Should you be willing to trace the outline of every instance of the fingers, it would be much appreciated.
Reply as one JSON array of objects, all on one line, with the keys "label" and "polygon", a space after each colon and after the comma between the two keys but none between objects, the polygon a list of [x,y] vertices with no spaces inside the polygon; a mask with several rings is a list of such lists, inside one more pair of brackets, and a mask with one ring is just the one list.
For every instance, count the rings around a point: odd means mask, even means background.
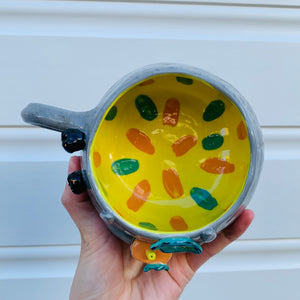
[{"label": "fingers", "polygon": [[241,236],[247,229],[251,223],[254,217],[254,214],[252,210],[247,209],[239,216],[237,220],[228,227],[218,234],[217,238],[213,241],[209,243],[203,245],[203,253],[199,255],[188,254],[187,258],[190,266],[194,272],[195,271],[210,258],[215,255],[223,249],[232,242]]},{"label": "fingers", "polygon": [[[67,183],[65,189],[63,193],[61,201],[81,233],[82,238],[86,241],[86,240],[90,240],[99,235],[99,232],[103,233],[107,231],[99,216],[96,210],[90,201],[87,192],[77,195],[72,193]],[[68,174],[81,169],[81,158],[75,156],[70,159],[68,170]]]},{"label": "fingers", "polygon": [[[66,208],[67,209],[75,202],[81,202],[86,201],[88,200],[88,196],[86,192],[83,193],[78,195],[73,194],[71,190],[70,189],[68,184],[66,184],[65,189],[62,196],[62,202],[63,204]],[[76,156],[74,156],[70,158],[68,169],[68,174],[77,171],[81,169],[81,158]]]}]

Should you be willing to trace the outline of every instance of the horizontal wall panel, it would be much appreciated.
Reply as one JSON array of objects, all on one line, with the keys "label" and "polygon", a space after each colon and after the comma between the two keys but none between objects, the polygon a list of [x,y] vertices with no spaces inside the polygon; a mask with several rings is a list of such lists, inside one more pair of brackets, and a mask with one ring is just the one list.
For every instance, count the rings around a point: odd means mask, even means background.
[{"label": "horizontal wall panel", "polygon": [[[190,3],[204,5],[210,4],[211,5],[225,5],[229,6],[230,5],[246,6],[271,7],[294,7],[292,8],[300,7],[300,1],[298,0],[270,0],[266,1],[260,0],[242,0],[244,1],[238,0],[215,0],[208,2],[209,1],[197,0],[189,0],[188,3]],[[153,3],[182,3],[185,1],[183,0],[150,0]],[[149,0],[140,0],[139,2],[149,2]],[[116,0],[110,0],[109,1],[113,2]],[[127,2],[132,2],[130,1],[124,1]]]},{"label": "horizontal wall panel", "polygon": [[159,62],[172,62],[189,64],[205,69],[223,78],[237,88],[246,98],[252,106],[262,126],[299,126],[300,96],[298,81],[300,70],[300,60],[295,59],[300,52],[300,43],[271,43],[261,42],[253,43],[245,41],[212,41],[150,40],[67,38],[28,38],[0,37],[1,48],[0,65],[0,78],[2,85],[0,92],[1,103],[6,104],[0,112],[0,125],[8,126],[13,125],[24,125],[20,115],[22,109],[30,102],[39,102],[78,111],[83,111],[91,109],[99,103],[105,93],[116,81],[129,72],[141,66]]},{"label": "horizontal wall panel", "polygon": [[300,188],[299,184],[300,174],[300,160],[294,160],[282,161],[274,160],[269,160],[265,162],[261,177],[255,193],[249,207],[255,211],[256,217],[251,227],[244,236],[244,238],[260,238],[265,239],[279,237],[300,237],[300,203],[299,198]]},{"label": "horizontal wall panel", "polygon": [[[284,299],[293,300],[299,300],[299,290],[298,285],[300,274],[300,270],[283,270],[274,272],[275,271],[234,272],[230,273],[197,273],[191,282],[184,291],[179,299],[182,300],[196,299],[200,298],[211,299],[226,299],[237,300],[242,298],[243,300],[264,299],[280,300]],[[18,279],[0,280],[0,289],[2,298],[6,300],[14,300],[18,299],[29,300],[47,300],[60,299],[58,300],[68,299],[72,278],[42,278],[40,279],[33,278],[29,279]]]},{"label": "horizontal wall panel", "polygon": [[256,299],[262,300],[266,299],[279,300],[285,299],[292,300],[299,300],[299,283],[300,270],[265,271],[221,273],[205,274],[197,273],[190,284],[187,287],[180,298],[180,300],[198,299],[202,298],[207,299],[222,299],[239,300],[237,299],[250,300]]},{"label": "horizontal wall panel", "polygon": [[61,137],[61,133],[59,132],[49,130],[36,127],[21,128],[21,127],[6,128],[0,127],[0,162],[56,162],[61,161],[66,162],[71,155],[62,149]]},{"label": "horizontal wall panel", "polygon": [[69,1],[26,1],[15,6],[12,1],[0,2],[0,34],[1,54],[0,58],[1,102],[6,105],[0,112],[0,126],[23,125],[20,115],[21,109],[29,102],[41,102],[79,111],[91,109],[100,102],[103,95],[114,82],[125,74],[141,66],[158,62],[173,62],[190,64],[207,70],[221,77],[235,86],[248,100],[256,112],[260,121],[263,126],[295,126],[300,125],[298,113],[300,109],[298,76],[300,71],[300,60],[296,59],[300,51],[300,15],[297,9],[241,7],[200,5],[116,3]]},{"label": "horizontal wall panel", "polygon": [[[300,7],[300,1],[298,0],[270,0],[266,1],[260,0],[243,0],[245,1],[237,0],[215,0],[208,2],[209,1],[197,0],[189,0],[188,2],[189,4],[210,5],[215,5],[222,6],[220,5],[233,6],[245,6],[249,7],[253,6],[262,7],[291,7],[293,8]],[[141,0],[138,2],[142,2],[161,3],[159,4],[165,3],[170,4],[179,3],[183,4],[184,0]],[[107,0],[110,2],[115,2],[118,0]],[[123,2],[133,2],[131,1],[126,1],[126,0]]]},{"label": "horizontal wall panel", "polygon": [[61,196],[66,182],[67,174],[67,162],[45,162],[35,163],[9,162],[7,163],[0,163],[1,175],[0,173],[1,191],[2,196],[0,215],[0,245],[38,245],[80,243],[80,237],[71,219],[61,203]]},{"label": "horizontal wall panel", "polygon": [[[240,240],[233,243],[202,266],[198,273],[215,273],[230,272],[253,271],[282,270],[291,270],[300,269],[300,239],[285,240],[256,240],[246,241]],[[9,279],[48,278],[65,278],[72,277],[76,269],[78,259],[80,251],[80,245],[74,245],[72,246],[59,246],[17,247],[0,247],[0,280]]]},{"label": "horizontal wall panel", "polygon": [[40,278],[18,279],[6,279],[0,280],[0,289],[1,299],[8,300],[16,300],[20,299],[25,300],[54,300],[52,299],[62,300],[69,299],[69,292],[71,287],[72,281],[72,277],[67,278]]},{"label": "horizontal wall panel", "polygon": [[[75,244],[80,242],[79,235],[70,218],[60,202],[61,195],[66,181],[67,173],[67,161],[70,156],[61,147],[59,133],[42,129],[30,128],[1,128],[0,133],[0,165],[1,169],[0,180],[2,189],[3,203],[0,212],[0,245],[35,245],[58,244]],[[299,182],[300,174],[300,147],[299,143],[300,137],[299,128],[263,128],[266,152],[264,167],[257,189],[249,206],[255,210],[256,217],[248,232],[244,235],[243,239],[296,238],[300,237],[300,203],[297,196],[300,192]]]},{"label": "horizontal wall panel", "polygon": [[195,5],[191,2],[183,1],[179,4],[174,3],[154,3],[123,2],[113,1],[109,2],[101,1],[28,1],[13,3],[16,1],[0,1],[0,35],[31,36],[59,36],[129,38],[147,38],[151,39],[155,36],[159,38],[194,39],[228,39],[234,37],[239,39],[248,38],[255,41],[260,40],[278,39],[287,40],[294,34],[299,37],[299,15],[297,9],[274,7],[254,7],[234,5],[219,6],[213,1],[211,6],[208,1],[202,5]]},{"label": "horizontal wall panel", "polygon": [[[234,272],[230,273],[197,273],[191,282],[184,291],[179,299],[182,300],[196,299],[200,298],[211,299],[226,299],[237,300],[242,298],[243,300],[264,299],[280,300],[284,299],[293,300],[299,300],[299,290],[298,285],[300,274],[300,270],[283,270],[274,272],[275,271]],[[18,299],[29,300],[47,300],[60,299],[58,300],[68,299],[72,278],[42,278],[40,279],[33,278],[29,279],[18,279],[0,280],[0,289],[2,298],[6,300],[14,300]]]},{"label": "horizontal wall panel", "polygon": [[[290,296],[289,300],[296,300],[298,296],[293,298],[298,289],[296,282],[300,275],[300,245],[299,240],[270,240],[268,241],[239,241],[232,244],[200,268],[181,296],[180,300],[190,299],[198,295],[199,285],[202,291],[201,296],[210,299],[239,299],[236,295],[244,292],[244,289],[249,289],[249,293],[245,293],[244,299],[251,300],[255,296],[258,300],[262,292],[267,290],[269,295],[273,294],[272,299],[281,300],[284,290],[289,289]],[[0,247],[0,285],[1,297],[6,300],[13,300],[21,298],[26,300],[53,299],[67,299],[69,291],[79,256],[80,246],[57,246],[55,247]],[[206,289],[201,287],[211,286],[211,281],[218,289]],[[222,288],[222,295],[218,292]],[[240,283],[235,286],[235,282]],[[47,298],[50,293],[51,298]],[[247,296],[250,292],[251,297]]]},{"label": "horizontal wall panel", "polygon": [[[18,127],[16,128],[0,127],[0,162],[56,162],[61,161],[66,162],[71,155],[63,150],[61,143],[61,133],[36,127]],[[264,152],[265,160],[300,160],[300,128],[262,128],[264,143]]]}]

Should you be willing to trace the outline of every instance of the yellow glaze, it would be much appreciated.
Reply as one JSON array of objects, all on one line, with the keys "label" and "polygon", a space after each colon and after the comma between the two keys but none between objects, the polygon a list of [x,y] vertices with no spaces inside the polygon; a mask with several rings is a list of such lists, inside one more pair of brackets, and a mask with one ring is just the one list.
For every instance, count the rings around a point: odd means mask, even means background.
[{"label": "yellow glaze", "polygon": [[[223,94],[205,82],[196,78],[174,74],[155,76],[133,86],[117,98],[112,105],[115,115],[101,121],[91,146],[89,156],[93,173],[101,194],[111,208],[131,225],[149,231],[163,233],[188,232],[200,229],[217,220],[232,206],[242,192],[248,173],[250,162],[250,145],[245,121],[237,107]],[[217,101],[224,103],[225,111],[210,121],[205,120],[204,113],[212,102]],[[114,170],[113,164],[121,159],[133,159],[136,163],[129,174],[120,174]],[[148,120],[142,117],[143,103],[147,114],[147,109],[153,112],[153,107],[146,103],[150,98],[155,105],[157,116],[150,116]],[[203,144],[203,140],[208,142],[208,151]],[[207,191],[197,196],[199,189]],[[204,198],[204,205],[198,205]],[[136,101],[141,100],[138,107]]]}]

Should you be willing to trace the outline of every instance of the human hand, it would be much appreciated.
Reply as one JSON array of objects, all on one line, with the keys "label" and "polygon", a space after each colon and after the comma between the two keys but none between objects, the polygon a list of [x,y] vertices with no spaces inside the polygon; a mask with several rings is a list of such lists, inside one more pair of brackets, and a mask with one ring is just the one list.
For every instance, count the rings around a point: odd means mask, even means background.
[{"label": "human hand", "polygon": [[[79,230],[81,235],[81,251],[77,268],[74,278],[70,294],[70,300],[87,299],[131,300],[140,299],[156,299],[160,300],[165,299],[169,300],[178,298],[199,267],[204,264],[207,260],[216,254],[244,233],[252,221],[254,214],[251,210],[245,210],[234,223],[218,234],[217,238],[213,241],[207,244],[202,245],[203,251],[200,255],[188,253],[174,253],[169,263],[170,271],[151,271],[147,273],[143,271],[143,263],[133,258],[130,251],[130,246],[113,235],[107,228],[92,204],[89,199],[87,193],[76,195],[71,192],[67,184],[62,197],[62,202],[72,218]],[[80,157],[71,157],[68,172],[70,173],[80,169]]]}]

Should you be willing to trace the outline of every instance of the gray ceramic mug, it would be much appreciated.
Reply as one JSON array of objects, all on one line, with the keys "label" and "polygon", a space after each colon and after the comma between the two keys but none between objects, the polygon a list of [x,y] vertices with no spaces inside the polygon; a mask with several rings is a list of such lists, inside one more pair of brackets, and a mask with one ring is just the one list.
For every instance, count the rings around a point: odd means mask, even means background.
[{"label": "gray ceramic mug", "polygon": [[[258,122],[252,109],[248,103],[236,89],[221,79],[203,70],[190,66],[175,64],[155,64],[137,70],[123,77],[106,93],[97,107],[88,112],[74,112],[46,105],[33,103],[28,105],[21,113],[24,121],[38,126],[61,132],[63,146],[69,152],[82,150],[82,170],[69,175],[68,180],[73,193],[80,193],[87,188],[92,202],[109,229],[122,240],[132,244],[135,240],[149,242],[151,251],[201,253],[201,243],[212,241],[220,231],[232,223],[248,204],[257,184],[263,163],[263,138]],[[146,257],[143,261],[157,270],[164,269],[162,262],[151,261]]]}]

